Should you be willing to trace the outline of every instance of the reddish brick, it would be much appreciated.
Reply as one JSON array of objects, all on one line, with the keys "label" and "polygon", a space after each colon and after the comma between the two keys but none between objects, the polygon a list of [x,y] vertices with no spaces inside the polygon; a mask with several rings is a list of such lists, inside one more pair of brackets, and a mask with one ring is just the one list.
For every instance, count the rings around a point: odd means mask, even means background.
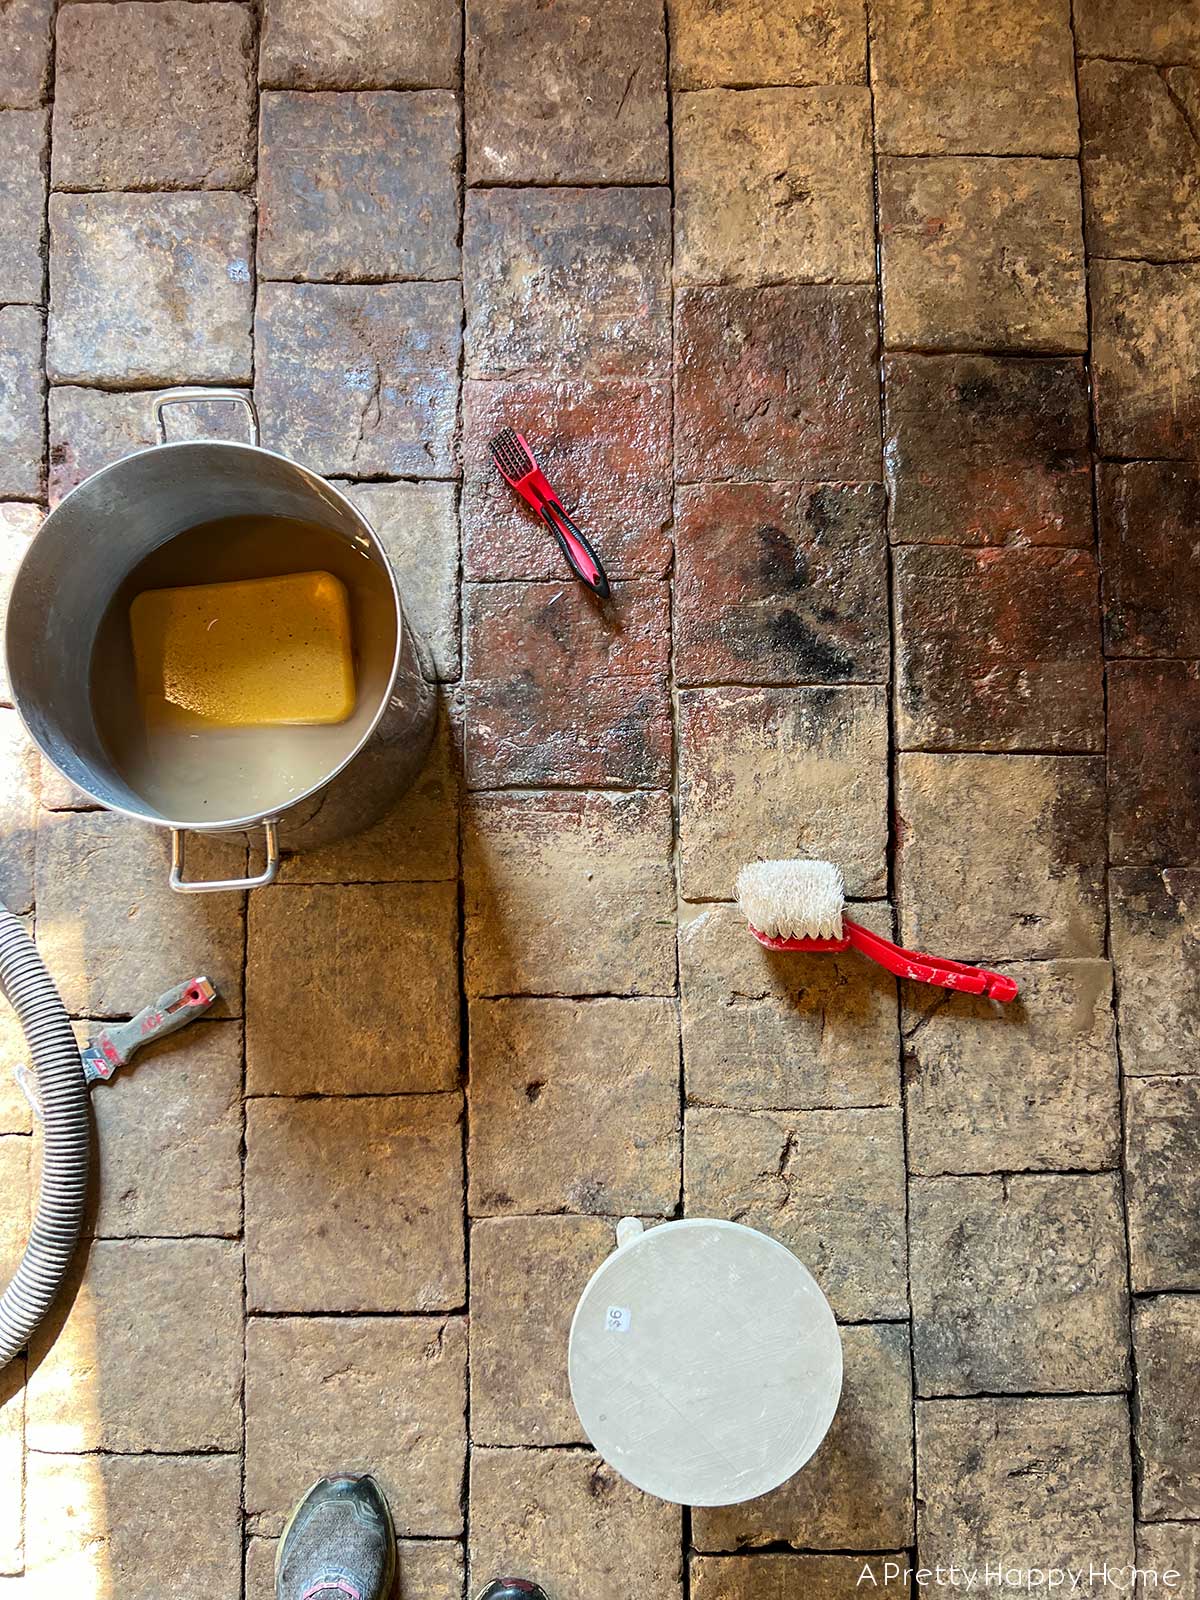
[{"label": "reddish brick", "polygon": [[467,372],[471,377],[544,376],[644,376],[667,371],[671,345],[670,315],[671,197],[667,188],[525,189],[478,190],[467,195],[464,228],[464,285],[467,313]]},{"label": "reddish brick", "polygon": [[1200,743],[1200,663],[1175,661],[1121,661],[1109,663],[1108,676],[1109,827],[1111,859],[1115,865],[1200,866],[1200,768],[1194,755]]},{"label": "reddish brick", "polygon": [[1092,374],[1097,431],[1102,452],[1109,456],[1195,458],[1200,450],[1200,346],[1193,334],[1200,321],[1200,263],[1179,264],[1116,260],[1094,260],[1091,267],[1093,361]]},{"label": "reddish brick", "polygon": [[806,484],[699,484],[680,488],[676,515],[676,673],[682,683],[830,683],[886,679],[890,653],[882,489],[878,485]]},{"label": "reddish brick", "polygon": [[875,294],[869,287],[803,286],[687,289],[678,296],[676,454],[678,477],[683,481],[723,479],[878,479],[880,472]]},{"label": "reddish brick", "polygon": [[239,5],[193,3],[189,0],[124,0],[120,3],[79,4],[62,11],[57,21],[53,127],[53,179],[56,190],[231,189],[248,187],[254,176],[255,32],[253,14]]},{"label": "reddish brick", "polygon": [[1139,462],[1126,465],[1102,463],[1099,475],[1100,537],[1105,586],[1105,642],[1107,651],[1115,655],[1200,657],[1200,593],[1193,544],[1200,521],[1200,466],[1170,462]]},{"label": "reddish brick", "polygon": [[461,8],[458,0],[372,0],[348,6],[344,0],[264,0],[260,72],[263,86],[312,89],[395,89],[457,86],[461,41]]},{"label": "reddish brick", "polygon": [[668,585],[648,580],[631,580],[615,587],[611,601],[600,604],[577,582],[534,584],[467,584],[465,596],[466,759],[468,782],[473,787],[570,784],[650,787],[670,782],[671,720],[666,676],[670,641]]},{"label": "reddish brick", "polygon": [[609,0],[600,8],[584,0],[530,8],[524,0],[471,0],[466,9],[465,83],[469,182],[540,183],[660,183],[668,178],[667,108],[665,86],[666,48],[663,8],[659,0]]},{"label": "reddish brick", "polygon": [[885,469],[889,487],[889,536],[898,543],[973,545],[1031,544],[1089,546],[1093,543],[1087,383],[1082,361],[982,355],[912,355],[889,356],[885,362]]},{"label": "reddish brick", "polygon": [[35,107],[45,99],[48,86],[55,6],[54,0],[9,0],[4,12],[4,49],[0,56],[0,105],[8,107]]},{"label": "reddish brick", "polygon": [[908,546],[896,551],[894,588],[897,632],[897,735],[902,748],[1010,750],[1100,751],[1104,743],[1104,711],[1096,564],[1090,552],[1037,549],[961,550],[938,546]]},{"label": "reddish brick", "polygon": [[1076,161],[1020,157],[948,156],[928,158],[882,157],[878,174],[885,335],[888,346],[932,349],[961,347],[1077,351],[1087,348],[1087,328],[1079,170]]},{"label": "reddish brick", "polygon": [[256,318],[256,390],[266,442],[325,475],[447,477],[455,473],[454,433],[457,404],[457,370],[461,339],[461,311],[456,283],[407,283],[360,286],[271,283],[260,286]]},{"label": "reddish brick", "polygon": [[43,301],[47,146],[47,113],[40,111],[0,111],[0,147],[5,152],[0,170],[0,212],[7,222],[0,243],[0,303],[38,304]]},{"label": "reddish brick", "polygon": [[259,265],[263,277],[315,281],[383,280],[455,277],[459,272],[458,233],[459,118],[457,96],[444,90],[413,93],[265,93],[260,110]]},{"label": "reddish brick", "polygon": [[505,382],[468,382],[464,388],[462,525],[464,576],[478,578],[553,580],[564,575],[563,559],[550,532],[500,477],[487,442],[505,426],[514,426],[526,436],[552,485],[593,542],[610,578],[665,575],[670,560],[671,476],[671,399],[669,382],[613,379],[564,381],[521,379]]},{"label": "reddish brick", "polygon": [[1151,65],[1123,61],[1093,60],[1080,63],[1079,79],[1087,243],[1093,256],[1182,259],[1200,254],[1200,166],[1197,162],[1197,142],[1179,98],[1164,74]]}]

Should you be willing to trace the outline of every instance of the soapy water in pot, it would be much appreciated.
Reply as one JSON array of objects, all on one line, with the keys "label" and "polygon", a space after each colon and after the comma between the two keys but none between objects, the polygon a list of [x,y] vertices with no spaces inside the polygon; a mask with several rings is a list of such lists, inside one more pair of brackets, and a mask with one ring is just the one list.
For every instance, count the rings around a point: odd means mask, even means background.
[{"label": "soapy water in pot", "polygon": [[[185,531],[156,549],[126,577],[106,611],[93,648],[90,679],[93,715],[109,756],[132,790],[166,819],[199,826],[276,812],[324,780],[355,748],[369,727],[388,684],[396,645],[395,606],[388,576],[377,563],[344,537],[317,524],[285,518],[247,516],[213,520]],[[195,591],[165,598],[159,591],[180,589]],[[244,586],[227,592],[210,587],[224,583]],[[344,670],[338,658],[347,649],[351,658]]]}]

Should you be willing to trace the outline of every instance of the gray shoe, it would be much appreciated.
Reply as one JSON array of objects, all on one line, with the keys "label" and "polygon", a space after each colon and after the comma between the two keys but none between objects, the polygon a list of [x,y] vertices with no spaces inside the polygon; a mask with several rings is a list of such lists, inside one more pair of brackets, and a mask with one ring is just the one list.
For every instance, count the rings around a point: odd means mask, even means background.
[{"label": "gray shoe", "polygon": [[544,1590],[530,1580],[515,1578],[504,1578],[492,1581],[479,1595],[478,1600],[547,1600]]},{"label": "gray shoe", "polygon": [[386,1499],[373,1477],[337,1475],[324,1478],[312,1486],[294,1509],[278,1544],[275,1569],[275,1600],[386,1600],[392,1593],[396,1563],[394,1527]]}]

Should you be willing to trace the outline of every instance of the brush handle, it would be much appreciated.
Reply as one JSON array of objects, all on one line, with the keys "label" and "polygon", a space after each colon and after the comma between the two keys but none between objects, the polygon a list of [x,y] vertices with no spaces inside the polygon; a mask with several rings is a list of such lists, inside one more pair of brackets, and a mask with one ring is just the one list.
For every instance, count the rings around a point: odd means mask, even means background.
[{"label": "brush handle", "polygon": [[540,507],[541,514],[552,532],[569,566],[582,583],[600,598],[607,599],[610,594],[609,582],[600,561],[586,537],[556,500],[551,500]]},{"label": "brush handle", "polygon": [[897,976],[959,992],[983,996],[1005,1002],[1013,1000],[1018,993],[1017,984],[1011,977],[951,960],[908,950],[843,917],[843,931],[850,944]]}]

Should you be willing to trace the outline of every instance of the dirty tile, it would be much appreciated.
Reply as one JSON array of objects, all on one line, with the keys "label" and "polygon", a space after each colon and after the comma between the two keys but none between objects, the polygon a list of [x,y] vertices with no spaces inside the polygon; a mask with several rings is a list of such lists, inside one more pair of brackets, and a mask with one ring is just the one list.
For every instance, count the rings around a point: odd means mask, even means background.
[{"label": "dirty tile", "polygon": [[457,0],[365,0],[349,8],[340,0],[264,0],[259,82],[265,87],[316,89],[367,89],[452,88],[457,86],[461,45],[461,7]]},{"label": "dirty tile", "polygon": [[176,382],[239,382],[252,377],[252,219],[249,200],[230,193],[52,195],[50,202],[51,256],[47,367],[51,381],[144,386]]},{"label": "dirty tile", "polygon": [[1200,319],[1200,264],[1094,260],[1090,269],[1093,350],[1092,375],[1097,432],[1101,451],[1108,456],[1196,458],[1200,426],[1200,351],[1189,331]]},{"label": "dirty tile", "polygon": [[669,0],[672,84],[677,90],[719,86],[790,85],[865,83],[866,32],[864,11],[851,0],[747,0],[735,7],[713,6],[710,0]]},{"label": "dirty tile", "polygon": [[383,1487],[401,1536],[455,1536],[462,1532],[461,1490],[466,1456],[466,1329],[462,1317],[251,1318],[246,1325],[246,1455],[245,1506],[251,1532],[278,1534],[296,1501],[309,1487],[320,1464],[333,1463],[346,1472],[371,1472]]},{"label": "dirty tile", "polygon": [[470,183],[654,183],[668,180],[667,104],[665,86],[666,46],[663,7],[654,0],[613,0],[598,9],[580,0],[531,10],[519,0],[471,0],[467,6],[465,72],[467,176]]},{"label": "dirty tile", "polygon": [[459,539],[456,490],[452,484],[403,482],[358,484],[336,483],[366,518],[382,543],[395,573],[407,620],[429,647],[439,680],[457,679],[460,665],[459,580]]},{"label": "dirty tile", "polygon": [[978,5],[932,6],[921,0],[883,0],[871,10],[871,69],[878,148],[893,154],[922,156],[960,153],[1005,155],[1074,156],[1079,144],[1070,0],[1010,0],[1000,9]]},{"label": "dirty tile", "polygon": [[474,1449],[470,1465],[471,1522],[469,1548],[470,1592],[475,1592],[496,1573],[517,1572],[552,1591],[557,1600],[585,1600],[588,1595],[629,1592],[649,1600],[677,1600],[681,1593],[681,1508],[640,1493],[591,1451]]},{"label": "dirty tile", "polygon": [[1074,17],[1080,54],[1132,58],[1154,62],[1200,61],[1200,18],[1189,5],[1173,0],[1078,0]]},{"label": "dirty tile", "polygon": [[1166,462],[1100,463],[1098,481],[1100,544],[1104,581],[1105,651],[1116,656],[1162,656],[1195,657],[1200,655],[1200,591],[1190,545],[1200,518],[1200,465]]},{"label": "dirty tile", "polygon": [[10,0],[5,13],[5,51],[0,63],[0,105],[8,107],[34,107],[44,101],[48,90],[53,34],[54,0]]},{"label": "dirty tile", "polygon": [[[22,1028],[13,1008],[6,1004],[0,1007],[0,1059],[9,1069],[0,1072],[0,1135],[19,1134],[32,1133],[34,1120],[31,1107],[11,1067],[29,1058]],[[0,1274],[5,1271],[0,1265]],[[18,1225],[14,1219],[12,1226]]]},{"label": "dirty tile", "polygon": [[444,705],[439,712],[430,754],[411,787],[399,796],[393,808],[375,825],[331,844],[289,851],[284,843],[279,878],[281,884],[423,883],[451,881],[457,877],[458,840],[459,758],[454,742],[450,715]]},{"label": "dirty tile", "polygon": [[[13,1575],[21,1573],[25,1565],[24,1538],[25,1506],[24,1427],[24,1357],[18,1357],[9,1375],[11,1390],[0,1403],[0,1574]],[[7,1589],[0,1584],[0,1593],[7,1599]]]},{"label": "dirty tile", "polygon": [[537,999],[477,1000],[470,1007],[470,1052],[468,1192],[471,1215],[558,1212],[670,1215],[680,1194],[679,1027],[675,1002],[664,999]]},{"label": "dirty tile", "polygon": [[[1111,1569],[1128,1565],[1134,1558],[1128,1404],[1124,1396],[917,1401],[918,1544],[923,1565],[981,1569],[1011,1551],[1035,1564],[1079,1567],[1081,1553],[1095,1552]],[[1101,1595],[1106,1587],[1102,1579],[1090,1580],[1085,1570],[1077,1593]],[[1013,1588],[1024,1562],[1014,1562]],[[1012,1541],[1019,1530],[1020,1544],[1014,1551]]]},{"label": "dirty tile", "polygon": [[897,739],[901,748],[1102,752],[1104,745],[1104,699],[1097,565],[1090,551],[1006,548],[962,550],[939,546],[907,546],[896,551],[893,569],[897,683]]},{"label": "dirty tile", "polygon": [[264,439],[323,475],[453,477],[457,469],[454,436],[457,401],[457,370],[461,345],[461,302],[457,284],[310,285],[262,284],[256,309],[256,395],[262,415]]},{"label": "dirty tile", "polygon": [[1200,731],[1200,663],[1175,661],[1116,661],[1108,665],[1108,743],[1110,856],[1114,865],[1200,865],[1200,775],[1193,757]]},{"label": "dirty tile", "polygon": [[464,817],[465,988],[470,996],[517,994],[669,994],[675,989],[675,896],[670,795],[661,792],[599,793],[561,792],[474,796]]},{"label": "dirty tile", "polygon": [[73,1268],[71,1283],[78,1286],[64,1322],[45,1322],[32,1341],[27,1400],[27,1442],[31,1451],[72,1453],[97,1450],[124,1452],[238,1451],[241,1441],[242,1316],[242,1253],[238,1243],[212,1239],[116,1239],[94,1241]]},{"label": "dirty tile", "polygon": [[[464,1552],[461,1543],[448,1539],[398,1539],[397,1544],[398,1600],[464,1600]],[[277,1539],[254,1537],[247,1542],[244,1594],[251,1600],[264,1600],[273,1590]]]},{"label": "dirty tile", "polygon": [[907,1317],[903,1130],[899,1108],[762,1112],[692,1107],[686,1113],[684,1174],[686,1211],[692,1215],[725,1217],[764,1230],[794,1251],[817,1279],[840,1321]]},{"label": "dirty tile", "polygon": [[1087,347],[1087,329],[1078,163],[1026,157],[949,156],[932,158],[882,158],[878,166],[885,338],[889,347],[938,349],[964,346],[1013,350],[1078,351]]},{"label": "dirty tile", "polygon": [[[116,814],[99,812],[43,812],[39,822],[37,902],[39,947],[71,1014],[89,1016],[132,1016],[167,989],[201,972],[210,978],[220,994],[216,1015],[239,1015],[242,1008],[244,902],[241,894],[179,895],[168,889],[170,843],[161,832]],[[245,852],[240,843],[192,835],[188,847],[188,871],[198,877],[224,877],[244,871]]]},{"label": "dirty tile", "polygon": [[947,755],[912,753],[898,757],[896,882],[902,944],[959,959],[992,962],[1101,956],[1104,944],[1104,852],[1105,778],[1103,758],[1011,755]]},{"label": "dirty tile", "polygon": [[675,651],[677,681],[685,684],[883,681],[890,671],[884,495],[878,485],[792,484],[702,484],[681,486],[676,505]]},{"label": "dirty tile", "polygon": [[[1186,1522],[1176,1523],[1138,1523],[1136,1530],[1138,1567],[1147,1572],[1155,1571],[1165,1584],[1167,1573],[1178,1573],[1175,1592],[1182,1600],[1195,1600],[1200,1591],[1200,1526]],[[1143,1597],[1155,1588],[1148,1576],[1142,1587]]]},{"label": "dirty tile", "polygon": [[966,354],[910,354],[885,357],[885,469],[889,492],[890,538],[903,544],[1092,546],[1093,541],[1088,388],[1081,360]]},{"label": "dirty tile", "polygon": [[33,1199],[31,1187],[31,1158],[32,1140],[16,1133],[0,1136],[0,1191],[5,1195],[5,1210],[0,1226],[0,1276],[6,1285],[18,1267],[28,1239]]},{"label": "dirty tile", "polygon": [[0,206],[8,224],[0,244],[0,303],[39,303],[43,301],[43,253],[45,245],[46,170],[48,155],[48,118],[41,110],[9,110],[0,112],[0,138],[3,142],[4,158],[0,171]]},{"label": "dirty tile", "polygon": [[[255,1312],[439,1312],[460,1305],[465,1295],[462,1196],[461,1100],[457,1094],[249,1100],[247,1107],[245,1188],[247,1305]],[[298,1232],[295,1219],[311,1211],[315,1182],[320,1187],[321,1221]]]},{"label": "dirty tile", "polygon": [[[458,1084],[459,1014],[456,967],[458,932],[456,889],[453,884],[358,884],[282,885],[250,897],[247,946],[247,1084],[249,1094],[378,1094],[446,1090]],[[404,976],[400,982],[380,983],[382,966]]]},{"label": "dirty tile", "polygon": [[751,859],[814,856],[840,863],[851,898],[882,896],[886,888],[887,781],[887,693],[880,688],[847,686],[832,688],[760,689],[739,688],[686,691],[678,696],[681,888],[687,898],[729,897],[739,868]]},{"label": "dirty tile", "polygon": [[0,710],[0,902],[15,915],[23,915],[33,909],[35,885],[35,832],[38,814],[39,762],[37,752],[28,738],[15,710]]},{"label": "dirty tile", "polygon": [[1118,1174],[1050,1175],[914,1178],[908,1189],[915,1372],[918,1393],[938,1395],[1125,1390],[1130,1370],[1123,1214]]},{"label": "dirty tile", "polygon": [[[242,1050],[241,1027],[235,1022],[200,1022],[149,1048],[133,1065],[122,1069],[92,1100],[98,1147],[98,1203],[94,1226],[97,1237],[217,1235],[236,1237],[241,1227]],[[81,1024],[80,1037],[95,1038],[99,1025]]]},{"label": "dirty tile", "polygon": [[2,643],[5,617],[16,572],[34,534],[39,530],[46,512],[39,506],[29,502],[0,500],[0,706],[11,705],[12,695]]},{"label": "dirty tile", "polygon": [[698,1550],[712,1551],[781,1544],[816,1550],[885,1550],[910,1544],[913,1536],[912,1392],[908,1326],[902,1323],[842,1327],[843,1367],[842,1398],[826,1439],[805,1469],[776,1491],[736,1506],[692,1511],[693,1541]]},{"label": "dirty tile", "polygon": [[693,1555],[690,1560],[690,1594],[693,1600],[823,1600],[853,1600],[872,1579],[863,1577],[864,1568],[870,1570],[877,1586],[885,1580],[885,1564],[899,1563],[900,1570],[909,1565],[906,1552],[892,1552],[874,1557],[800,1554],[771,1554],[740,1556],[715,1556]]},{"label": "dirty tile", "polygon": [[[241,1579],[241,1467],[237,1455],[71,1455],[31,1453],[28,1459],[29,1540],[23,1600],[53,1600],[61,1595],[119,1595],[124,1600],[157,1600],[166,1595],[237,1594]],[[164,1536],[167,1530],[186,1530],[186,1537]]]},{"label": "dirty tile", "polygon": [[1158,1076],[1128,1079],[1125,1088],[1125,1165],[1131,1281],[1135,1292],[1163,1290],[1194,1290],[1200,1287],[1200,1080],[1193,1076]]},{"label": "dirty tile", "polygon": [[877,342],[874,291],[866,286],[817,286],[684,289],[676,299],[676,469],[678,480],[876,480],[880,477]]},{"label": "dirty tile", "polygon": [[471,191],[466,197],[463,254],[466,313],[466,373],[471,378],[649,376],[667,372],[671,353],[670,191],[665,188],[525,188]]},{"label": "dirty tile", "polygon": [[1122,1071],[1129,1076],[1200,1072],[1200,872],[1181,869],[1148,867],[1109,871],[1110,936],[1118,983]]},{"label": "dirty tile", "polygon": [[768,282],[873,282],[875,273],[873,180],[870,94],[866,88],[784,88],[755,90],[708,90],[677,96],[673,124],[675,191],[675,273],[680,282],[754,284]]},{"label": "dirty tile", "polygon": [[1018,999],[1003,1006],[983,998],[948,993],[915,983],[904,985],[904,1067],[909,1171],[923,1175],[1116,1168],[1120,1158],[1118,1065],[1114,1033],[1112,971],[1107,961],[1045,961],[1006,963],[1003,970],[1019,984]]},{"label": "dirty tile", "polygon": [[1197,1465],[1192,1428],[1184,1398],[1195,1394],[1200,1383],[1200,1301],[1191,1296],[1166,1295],[1134,1302],[1133,1335],[1137,1369],[1135,1444],[1139,1461],[1139,1514],[1144,1518],[1200,1517],[1200,1469]]},{"label": "dirty tile", "polygon": [[242,7],[177,0],[124,0],[120,3],[83,4],[64,9],[57,20],[53,128],[53,183],[57,190],[243,189],[254,181],[255,45],[254,16]]},{"label": "dirty tile", "polygon": [[564,574],[563,558],[551,533],[497,472],[487,444],[506,426],[516,427],[528,441],[551,484],[592,541],[611,580],[637,576],[662,577],[667,571],[671,550],[671,393],[669,380],[521,380],[467,383],[464,387],[462,524],[464,574],[467,578],[552,580]]},{"label": "dirty tile", "polygon": [[598,1217],[541,1216],[486,1219],[473,1224],[471,1232],[471,1434],[474,1445],[550,1445],[584,1443],[585,1435],[571,1399],[566,1366],[570,1325],[582,1288],[615,1247],[613,1222]]},{"label": "dirty tile", "polygon": [[1166,75],[1148,64],[1105,60],[1084,60],[1079,67],[1080,110],[1083,133],[1083,171],[1088,249],[1093,256],[1180,259],[1200,253],[1200,171],[1197,166],[1197,138]]},{"label": "dirty tile", "polygon": [[470,787],[582,785],[648,787],[670,783],[672,735],[667,677],[670,645],[669,586],[649,580],[628,580],[615,586],[609,603],[599,603],[581,584],[569,578],[545,584],[467,584],[464,594],[465,759]]},{"label": "dirty tile", "polygon": [[0,495],[33,499],[42,495],[45,479],[44,456],[45,448],[44,398],[45,382],[42,375],[43,317],[39,310],[31,306],[11,305],[0,307]]},{"label": "dirty tile", "polygon": [[[879,967],[857,955],[779,953],[765,950],[750,934],[737,906],[712,904],[694,908],[679,929],[682,1036],[686,1091],[689,1102],[763,1109],[875,1106],[899,1103],[898,1046],[895,981]],[[885,905],[850,905],[848,915],[890,937],[892,920]]]},{"label": "dirty tile", "polygon": [[[49,499],[52,507],[83,480],[120,458],[157,443],[152,404],[160,390],[120,392],[68,385],[50,387],[48,398],[49,440]],[[212,439],[245,443],[248,437],[246,413],[241,406],[222,401],[202,401],[172,407],[166,415],[169,440]]]},{"label": "dirty tile", "polygon": [[459,271],[458,242],[459,116],[457,96],[444,90],[412,93],[263,93],[260,110],[258,267],[264,278],[337,282],[456,277]]}]

